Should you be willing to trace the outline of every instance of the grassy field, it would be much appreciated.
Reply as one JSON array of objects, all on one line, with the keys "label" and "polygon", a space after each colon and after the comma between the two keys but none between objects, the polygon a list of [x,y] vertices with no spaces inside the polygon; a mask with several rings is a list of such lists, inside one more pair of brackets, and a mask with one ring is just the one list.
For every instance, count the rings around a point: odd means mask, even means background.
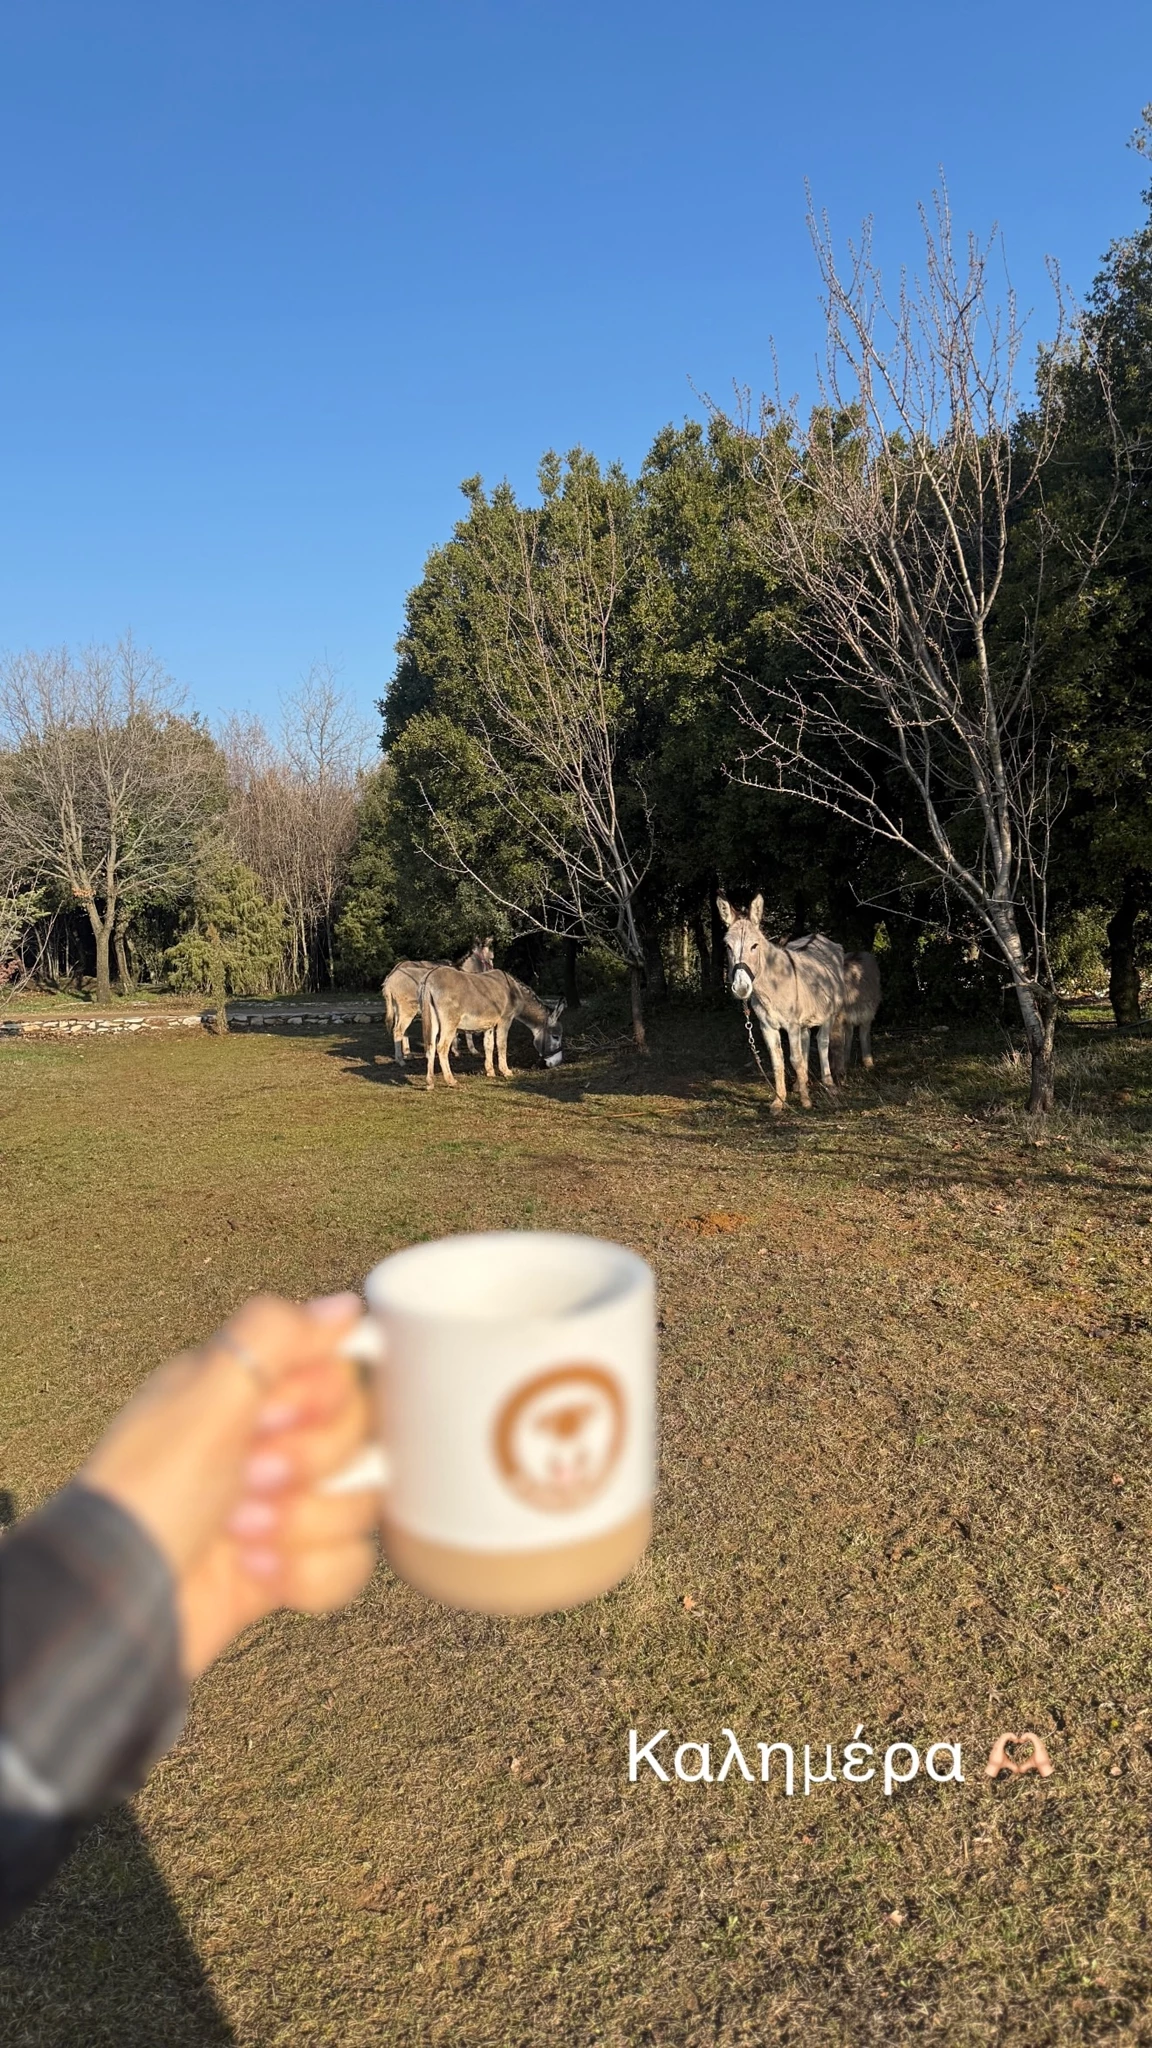
[{"label": "grassy field", "polygon": [[[1064,1035],[1063,1110],[1041,1130],[1018,1114],[1024,1083],[1006,1042],[952,1032],[879,1038],[876,1078],[855,1077],[841,1102],[771,1122],[733,1009],[658,1017],[647,1063],[593,1019],[563,1068],[433,1094],[397,1077],[371,1029],[1,1045],[4,1480],[24,1512],[60,1482],[143,1373],[259,1286],[303,1294],[356,1281],[379,1255],[415,1238],[468,1227],[563,1226],[624,1239],[655,1262],[662,1292],[663,1479],[652,1552],[624,1588],[572,1615],[494,1622],[440,1611],[380,1569],[354,1609],[324,1622],[281,1616],[246,1635],[197,1687],[184,1737],[134,1805],[96,1828],[48,1896],[0,1944],[0,1998],[10,2047],[56,2044],[535,2048],[535,2044],[983,2043],[1152,2042],[1152,1683],[1150,1679],[1152,1046],[1087,1022]],[[627,1782],[627,1732],[712,1742],[715,1770],[735,1729],[754,1768],[758,1739],[841,1752],[861,1722],[869,1744],[962,1742],[966,1783],[799,1785]],[[989,1784],[981,1769],[996,1734],[1028,1726],[1048,1741],[1056,1772]]]}]

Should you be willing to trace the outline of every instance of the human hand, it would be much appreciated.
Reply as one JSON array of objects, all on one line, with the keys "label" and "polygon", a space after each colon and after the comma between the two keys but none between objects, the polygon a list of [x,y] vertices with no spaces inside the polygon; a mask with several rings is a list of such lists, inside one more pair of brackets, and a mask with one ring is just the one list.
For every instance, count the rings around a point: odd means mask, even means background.
[{"label": "human hand", "polygon": [[77,1476],[82,1483],[111,1497],[145,1527],[169,1562],[176,1579],[184,1670],[194,1678],[242,1628],[282,1605],[316,1613],[342,1606],[362,1589],[375,1560],[379,1497],[374,1489],[325,1496],[318,1483],[345,1466],[367,1440],[371,1411],[357,1369],[338,1348],[361,1314],[359,1299],[347,1293],[299,1305],[269,1295],[248,1301],[215,1337],[156,1371],[121,1412]]}]

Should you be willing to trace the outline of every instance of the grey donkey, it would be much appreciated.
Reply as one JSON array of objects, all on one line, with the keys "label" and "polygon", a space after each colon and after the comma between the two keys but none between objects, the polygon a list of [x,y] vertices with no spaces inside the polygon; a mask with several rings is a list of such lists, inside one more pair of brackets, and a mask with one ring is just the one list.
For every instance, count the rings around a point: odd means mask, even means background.
[{"label": "grey donkey", "polygon": [[882,998],[879,964],[873,952],[846,953],[844,963],[845,997],[840,1019],[833,1033],[832,1066],[837,1079],[843,1080],[851,1061],[854,1036],[858,1029],[862,1064],[867,1071],[872,1069],[871,1027]]},{"label": "grey donkey", "polygon": [[757,894],[746,917],[738,914],[723,896],[717,898],[718,911],[726,927],[725,943],[730,993],[751,1006],[771,1061],[774,1087],[772,1111],[779,1114],[786,1106],[785,1069],[780,1033],[787,1032],[797,1095],[802,1107],[811,1107],[808,1084],[810,1033],[816,1032],[822,1080],[827,1091],[836,1092],[829,1059],[830,1036],[844,1005],[844,951],[838,943],[818,933],[780,946],[770,941],[762,929],[763,897]]},{"label": "grey donkey", "polygon": [[538,1055],[550,1067],[562,1060],[562,1028],[560,1019],[565,1006],[564,999],[549,1003],[539,998],[531,989],[503,971],[495,970],[467,975],[452,967],[437,967],[425,977],[421,1002],[421,1017],[427,1060],[427,1088],[433,1089],[436,1059],[449,1086],[457,1086],[448,1057],[458,1030],[485,1032],[485,1072],[494,1079],[493,1054],[494,1047],[501,1075],[510,1078],[506,1045],[512,1023],[519,1020],[530,1028]]},{"label": "grey donkey", "polygon": [[[408,1034],[413,1020],[420,1011],[423,986],[428,974],[446,962],[404,960],[396,964],[384,981],[382,993],[384,1001],[386,1026],[390,1026],[395,1064],[403,1065],[409,1056]],[[490,971],[494,964],[494,939],[491,935],[484,939],[474,938],[471,950],[458,964],[459,971],[472,974]],[[470,1034],[467,1039],[468,1051],[475,1055],[476,1047]]]}]

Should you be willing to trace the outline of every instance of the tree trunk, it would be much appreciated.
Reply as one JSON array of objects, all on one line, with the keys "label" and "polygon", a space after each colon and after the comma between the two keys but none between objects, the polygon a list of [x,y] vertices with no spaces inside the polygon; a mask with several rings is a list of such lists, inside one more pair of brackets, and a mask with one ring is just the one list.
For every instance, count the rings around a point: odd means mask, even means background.
[{"label": "tree trunk", "polygon": [[209,994],[213,1007],[212,1022],[210,1028],[215,1035],[227,1035],[228,1028],[226,999],[227,995],[227,978],[224,951],[216,925],[210,922],[206,934],[210,946]]},{"label": "tree trunk", "polygon": [[111,1001],[110,948],[111,930],[108,922],[93,919],[96,956],[96,1001],[98,1006],[109,1006]]},{"label": "tree trunk", "polygon": [[658,1000],[667,997],[667,978],[659,935],[653,932],[645,932],[642,940],[645,958],[645,970],[648,987],[653,998]]},{"label": "tree trunk", "polygon": [[1136,957],[1135,934],[1137,921],[1142,905],[1142,891],[1136,877],[1128,875],[1125,879],[1120,903],[1107,927],[1109,959],[1109,996],[1118,1030],[1139,1028],[1141,979]]},{"label": "tree trunk", "polygon": [[1029,1114],[1048,1114],[1055,1106],[1054,1084],[1055,1076],[1054,1046],[1058,1009],[1054,997],[1041,1006],[1030,990],[1017,985],[1017,993],[1031,1065],[1030,1091],[1027,1107]]},{"label": "tree trunk", "polygon": [[632,963],[630,967],[631,1012],[634,1043],[639,1051],[644,1052],[648,1051],[644,1018],[643,971],[639,965]]},{"label": "tree trunk", "polygon": [[579,941],[574,937],[566,937],[563,942],[563,964],[564,996],[567,1008],[572,1010],[581,1006],[576,972]]},{"label": "tree trunk", "polygon": [[719,886],[718,878],[714,877],[709,897],[711,943],[710,948],[711,962],[710,983],[713,988],[724,988],[726,976],[726,959],[724,947],[724,927],[717,905]]},{"label": "tree trunk", "polygon": [[700,986],[702,992],[708,988],[711,982],[711,951],[708,940],[705,935],[703,920],[699,915],[692,919],[690,929],[699,958],[700,976]]}]

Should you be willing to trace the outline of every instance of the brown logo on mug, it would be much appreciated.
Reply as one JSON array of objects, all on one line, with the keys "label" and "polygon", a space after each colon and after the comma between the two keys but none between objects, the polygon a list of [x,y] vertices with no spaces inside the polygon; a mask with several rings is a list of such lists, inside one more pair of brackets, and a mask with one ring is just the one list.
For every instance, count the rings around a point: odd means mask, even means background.
[{"label": "brown logo on mug", "polygon": [[625,1415],[623,1395],[615,1377],[600,1365],[573,1363],[544,1371],[516,1389],[506,1400],[496,1420],[493,1450],[501,1477],[510,1490],[533,1507],[550,1512],[570,1512],[583,1506],[601,1492],[617,1462],[624,1437]]}]

